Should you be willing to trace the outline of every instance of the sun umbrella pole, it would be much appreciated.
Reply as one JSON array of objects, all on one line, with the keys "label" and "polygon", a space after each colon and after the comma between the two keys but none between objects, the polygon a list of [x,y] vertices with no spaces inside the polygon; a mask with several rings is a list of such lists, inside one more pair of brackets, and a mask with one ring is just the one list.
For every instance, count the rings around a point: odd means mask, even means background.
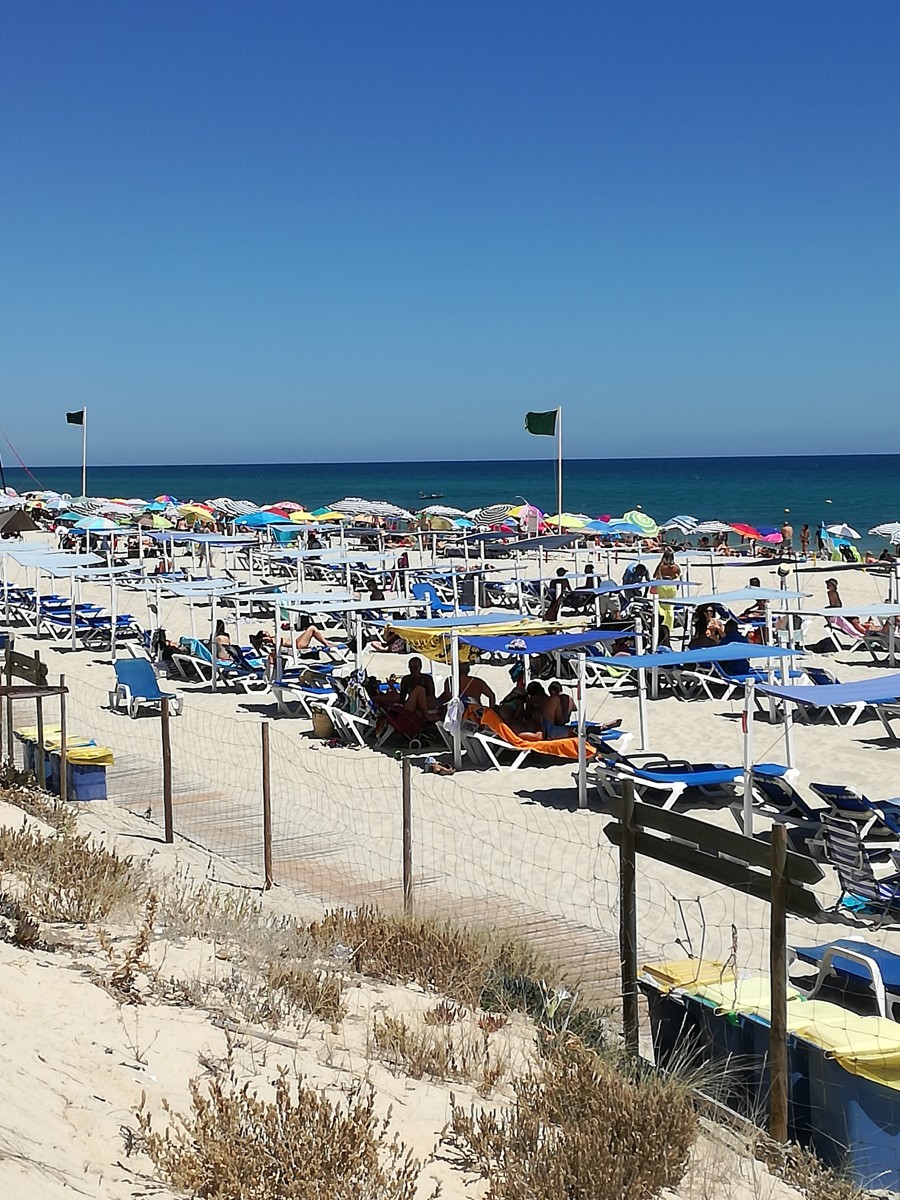
[{"label": "sun umbrella pole", "polygon": [[558,406],[557,411],[556,429],[557,433],[557,497],[558,533],[562,534],[563,492],[563,462],[562,439],[562,406]]},{"label": "sun umbrella pole", "polygon": [[354,614],[354,632],[355,654],[355,667],[358,672],[362,669],[362,656],[363,652],[362,635],[362,615],[359,611]]},{"label": "sun umbrella pole", "polygon": [[[459,698],[460,679],[459,664],[459,634],[454,631],[451,638],[452,700],[456,709]],[[453,765],[455,770],[459,770],[461,766],[461,719],[453,722]]]},{"label": "sun umbrella pole", "polygon": [[[788,768],[792,768],[794,764],[792,729],[792,709],[790,704],[787,700],[783,700],[783,718],[785,761]],[[780,686],[786,686],[789,681],[784,657],[782,657],[779,664]]]},{"label": "sun umbrella pole", "polygon": [[753,722],[752,718],[755,686],[753,680],[749,679],[745,687],[743,712],[742,717],[743,743],[743,832],[745,836],[752,837],[753,833],[752,794],[752,742]]},{"label": "sun umbrella pole", "polygon": [[76,648],[76,588],[75,573],[71,572],[69,577],[70,579],[70,645],[73,652]]},{"label": "sun umbrella pole", "polygon": [[116,648],[117,620],[117,592],[115,576],[111,574],[110,579],[111,630],[110,628],[110,646],[111,660],[115,662]]},{"label": "sun umbrella pole", "polygon": [[[648,750],[647,715],[646,710],[646,671],[642,666],[638,671],[639,732],[642,752]],[[636,654],[643,655],[644,651],[644,645],[642,621],[639,615],[635,621],[635,646]]]},{"label": "sun umbrella pole", "polygon": [[587,773],[586,740],[586,654],[583,649],[578,656],[578,808],[583,810],[587,808]]},{"label": "sun umbrella pole", "polygon": [[210,596],[210,620],[211,636],[210,641],[212,670],[211,671],[211,691],[216,692],[217,676],[217,660],[218,648],[215,635],[216,621],[216,594],[213,589]]},{"label": "sun umbrella pole", "polygon": [[[659,645],[659,598],[655,591],[652,596],[652,617],[653,625],[651,631],[651,653],[656,653]],[[658,699],[658,685],[659,675],[658,668],[654,667],[651,671],[651,698]]]}]

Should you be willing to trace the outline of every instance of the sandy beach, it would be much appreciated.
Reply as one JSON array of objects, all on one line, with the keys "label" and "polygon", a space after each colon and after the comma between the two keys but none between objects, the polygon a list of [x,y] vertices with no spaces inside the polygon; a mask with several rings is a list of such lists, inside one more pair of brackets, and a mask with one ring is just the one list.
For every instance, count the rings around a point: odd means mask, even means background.
[{"label": "sandy beach", "polygon": [[[219,888],[259,890],[262,882],[260,724],[270,722],[275,887],[264,899],[266,906],[312,920],[330,908],[369,904],[400,910],[402,850],[400,768],[393,753],[333,746],[313,736],[309,720],[279,716],[270,692],[175,685],[185,697],[184,714],[171,720],[176,847],[161,842],[160,721],[147,715],[133,720],[106,707],[113,676],[108,651],[70,651],[67,643],[38,640],[14,628],[17,649],[41,652],[52,682],[65,675],[69,729],[112,747],[117,764],[108,771],[110,800],[79,805],[79,827],[168,876],[181,872]],[[417,755],[412,778],[414,901],[417,911],[516,931],[555,959],[593,1002],[616,1004],[618,985],[618,861],[603,831],[609,819],[594,794],[587,811],[577,811],[572,763],[526,765],[511,774],[464,769],[449,778],[423,772]],[[112,1198],[129,1194],[134,1180],[118,1163],[118,1128],[139,1093],[183,1101],[199,1054],[222,1054],[224,1033],[196,1012],[140,1009],[146,1062],[122,1066],[131,1032],[112,1003],[79,973],[77,950],[71,964],[2,947],[6,1019],[13,1074],[30,1080],[9,1133],[6,1169],[28,1196],[59,1196],[77,1176],[90,1194]],[[646,858],[640,861],[638,935],[642,963],[690,956],[716,959],[749,973],[768,970],[768,905]],[[240,1060],[247,1077],[283,1061],[332,1087],[344,1069],[371,1077],[407,1140],[425,1157],[433,1151],[447,1111],[448,1089],[436,1084],[402,1082],[364,1062],[365,1039],[342,1043],[340,1066],[325,1029],[290,1051],[248,1042]],[[794,724],[794,753],[801,791],[812,781],[853,783],[875,798],[891,796],[899,746],[889,741],[880,722],[865,718],[853,727]],[[667,696],[648,703],[648,746],[678,758],[741,764],[741,700],[686,702]],[[819,923],[790,918],[789,941],[801,944],[864,930],[870,941],[897,948],[896,928],[825,911]],[[625,731],[638,728],[637,699],[591,687],[586,715],[592,720],[622,719]],[[839,576],[845,605],[883,601],[886,582],[858,570]],[[875,669],[868,654],[849,652],[807,658],[830,667],[842,680],[869,679]],[[754,724],[754,759],[783,763],[783,729],[759,716]],[[362,988],[356,1019],[363,1030],[373,1005],[417,1006],[407,989]],[[213,965],[208,947],[164,945],[166,969],[202,971]],[[171,638],[190,632],[185,604],[172,597],[161,617]],[[830,563],[799,577],[810,606],[822,604]],[[691,809],[692,815],[737,831],[738,815],[729,807]],[[719,591],[754,573],[770,584],[764,565],[750,570],[728,566],[715,573]],[[836,878],[828,867],[817,892],[824,911],[839,898]],[[365,667],[385,677],[406,659],[365,654]],[[51,1010],[39,1006],[42,973],[61,977]],[[509,685],[506,670],[488,665],[475,669],[498,691]],[[142,619],[143,596],[122,590],[119,606]],[[42,1122],[55,1130],[42,1156],[33,1153]],[[33,724],[33,704],[16,702],[15,724]],[[462,1195],[457,1176],[441,1170],[447,1196]],[[108,589],[86,583],[83,596],[104,604]],[[812,645],[826,632],[818,617],[806,637]],[[748,1181],[748,1196],[781,1194]],[[59,1087],[60,1078],[78,1079],[77,1094]],[[10,582],[26,583],[25,574],[10,563]],[[20,812],[8,809],[5,821],[22,820]],[[649,1029],[644,1025],[643,1050],[650,1052]],[[757,813],[756,832],[771,823]],[[77,1166],[67,1138],[79,1144]],[[44,1094],[58,1096],[48,1113]],[[56,720],[48,701],[46,722]]]}]

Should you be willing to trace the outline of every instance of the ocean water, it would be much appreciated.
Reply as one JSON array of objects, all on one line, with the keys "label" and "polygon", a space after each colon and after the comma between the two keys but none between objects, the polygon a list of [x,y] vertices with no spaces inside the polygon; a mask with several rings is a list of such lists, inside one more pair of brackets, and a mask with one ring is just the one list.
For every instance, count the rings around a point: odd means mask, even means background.
[{"label": "ocean water", "polygon": [[[564,510],[616,517],[638,505],[661,522],[676,514],[779,526],[788,508],[797,536],[802,522],[846,522],[863,535],[875,524],[900,519],[900,455],[849,456],[567,460],[564,466]],[[87,492],[92,495],[151,498],[165,492],[182,499],[202,500],[223,495],[265,504],[291,498],[311,508],[333,503],[348,495],[387,500],[413,510],[436,501],[420,498],[420,493],[441,493],[441,502],[466,510],[488,503],[526,499],[548,512],[556,511],[554,460],[553,459],[455,462],[238,464],[90,467]],[[33,478],[20,468],[6,468],[5,482],[20,492],[38,486],[79,494],[80,467],[33,467]]]}]

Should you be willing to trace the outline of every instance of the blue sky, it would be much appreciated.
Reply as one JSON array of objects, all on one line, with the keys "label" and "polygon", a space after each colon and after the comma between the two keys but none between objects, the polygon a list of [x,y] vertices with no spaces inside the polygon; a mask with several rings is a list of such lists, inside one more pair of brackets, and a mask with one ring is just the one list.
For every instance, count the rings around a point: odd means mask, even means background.
[{"label": "blue sky", "polygon": [[900,6],[892,0],[728,3],[721,0],[471,3],[461,0],[213,3],[5,2],[0,61],[0,426],[29,465],[77,462],[81,445],[63,410],[88,404],[91,459],[97,463],[342,460],[545,456],[547,444],[522,432],[524,410],[564,405],[568,455],[895,451],[900,337]]}]

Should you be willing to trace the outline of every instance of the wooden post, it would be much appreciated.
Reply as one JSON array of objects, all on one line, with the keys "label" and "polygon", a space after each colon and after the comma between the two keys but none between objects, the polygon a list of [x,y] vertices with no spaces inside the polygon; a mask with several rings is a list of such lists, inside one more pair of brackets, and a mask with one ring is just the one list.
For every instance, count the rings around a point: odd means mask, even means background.
[{"label": "wooden post", "polygon": [[405,757],[402,761],[402,883],[403,889],[404,911],[408,913],[412,911],[413,899],[411,804],[411,764]]},{"label": "wooden post", "polygon": [[272,834],[270,774],[269,723],[264,721],[261,725],[261,752],[263,816],[264,860],[264,890],[272,889],[273,883],[272,852]]},{"label": "wooden post", "polygon": [[161,705],[161,728],[162,750],[164,825],[164,841],[171,845],[174,841],[172,801],[172,771],[169,720],[169,702],[167,698],[163,698]]},{"label": "wooden post", "polygon": [[637,979],[636,843],[634,817],[634,789],[632,780],[626,779],[623,783],[622,815],[621,820],[622,833],[620,851],[620,949],[624,1039],[626,1052],[636,1058],[639,1052],[639,1025]]},{"label": "wooden post", "polygon": [[[11,767],[14,762],[13,712],[13,701],[11,695],[8,695],[6,701],[7,723],[7,756]],[[7,646],[5,670],[5,682],[8,688],[12,686],[12,668],[10,655],[13,644],[11,640]]]},{"label": "wooden post", "polygon": [[43,698],[39,696],[36,700],[36,708],[37,722],[36,726],[37,742],[35,749],[35,766],[37,787],[42,790],[46,790],[46,766],[44,740]]},{"label": "wooden post", "polygon": [[769,1134],[775,1141],[787,1142],[788,1116],[787,995],[786,874],[787,834],[784,824],[776,823],[772,827],[771,858],[770,964],[771,1007],[770,1026],[770,1095]]},{"label": "wooden post", "polygon": [[60,800],[64,805],[68,800],[67,753],[67,719],[65,685],[65,676],[60,674],[59,681],[60,692],[59,701],[60,731],[60,750],[59,767],[60,771],[59,794]]}]

